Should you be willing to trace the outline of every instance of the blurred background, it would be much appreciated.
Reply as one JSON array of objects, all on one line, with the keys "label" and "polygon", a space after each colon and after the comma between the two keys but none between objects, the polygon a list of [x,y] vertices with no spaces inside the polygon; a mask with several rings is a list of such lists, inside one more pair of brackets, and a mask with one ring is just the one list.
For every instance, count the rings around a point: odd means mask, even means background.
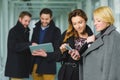
[{"label": "blurred background", "polygon": [[[107,6],[111,7],[114,13],[115,20],[115,24],[114,24],[119,32],[120,32],[120,0],[0,0],[0,80],[9,80],[9,78],[4,76],[4,70],[7,54],[7,38],[9,29],[15,25],[18,19],[19,13],[24,10],[29,11],[32,15],[32,19],[29,26],[31,30],[30,38],[31,40],[32,30],[34,28],[34,24],[39,20],[39,13],[42,8],[50,8],[53,12],[53,18],[55,22],[56,25],[61,29],[61,33],[65,30],[67,29],[68,25],[68,13],[73,10],[78,8],[79,9],[83,9],[86,13],[88,17],[89,20],[88,20],[87,24],[90,25],[90,26],[93,31],[95,35],[96,33],[96,32],[94,28],[93,23],[92,13],[94,9],[100,6]],[[57,63],[57,71],[59,71],[60,65],[60,63]],[[29,79],[24,79],[27,80],[32,80],[31,76]],[[56,75],[56,80],[57,80],[57,76]]]}]

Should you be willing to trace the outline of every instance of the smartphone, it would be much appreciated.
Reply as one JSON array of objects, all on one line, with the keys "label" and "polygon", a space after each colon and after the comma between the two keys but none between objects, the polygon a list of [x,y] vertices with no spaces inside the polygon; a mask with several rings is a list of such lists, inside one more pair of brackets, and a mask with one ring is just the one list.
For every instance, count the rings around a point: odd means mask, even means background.
[{"label": "smartphone", "polygon": [[66,45],[66,49],[68,50],[72,50],[72,48],[68,45]]}]

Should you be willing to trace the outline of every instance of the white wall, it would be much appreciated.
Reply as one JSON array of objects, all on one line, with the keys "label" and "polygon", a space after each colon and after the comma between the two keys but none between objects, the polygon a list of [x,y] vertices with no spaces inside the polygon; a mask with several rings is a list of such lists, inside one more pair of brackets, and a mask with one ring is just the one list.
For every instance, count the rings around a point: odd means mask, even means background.
[{"label": "white wall", "polygon": [[1,0],[0,3],[0,80],[7,80],[9,79],[5,77],[4,74],[4,70],[6,61],[7,53],[7,41],[8,27],[8,5],[7,0]]}]

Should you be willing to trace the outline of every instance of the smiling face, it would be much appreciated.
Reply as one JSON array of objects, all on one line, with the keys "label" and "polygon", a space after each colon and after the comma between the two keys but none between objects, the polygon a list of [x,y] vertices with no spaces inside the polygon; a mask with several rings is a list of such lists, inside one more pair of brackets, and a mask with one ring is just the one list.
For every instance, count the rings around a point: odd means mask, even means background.
[{"label": "smiling face", "polygon": [[26,15],[23,17],[19,17],[19,20],[21,23],[25,28],[28,27],[29,23],[30,23],[31,17],[30,17]]},{"label": "smiling face", "polygon": [[104,21],[100,18],[96,16],[94,16],[94,25],[96,29],[96,31],[101,31],[107,28],[109,25],[108,23]]},{"label": "smiling face", "polygon": [[40,18],[42,26],[44,27],[48,26],[51,20],[51,18],[50,14],[43,14],[45,13],[41,14]]},{"label": "smiling face", "polygon": [[114,17],[112,11],[112,9],[110,7],[106,6],[102,6],[94,10],[93,14],[95,29],[96,27],[96,31],[101,31],[105,29],[111,25],[113,25],[114,21]]},{"label": "smiling face", "polygon": [[84,33],[84,31],[86,27],[86,23],[85,19],[84,19],[80,16],[76,16],[71,18],[72,24],[75,30],[80,34]]}]

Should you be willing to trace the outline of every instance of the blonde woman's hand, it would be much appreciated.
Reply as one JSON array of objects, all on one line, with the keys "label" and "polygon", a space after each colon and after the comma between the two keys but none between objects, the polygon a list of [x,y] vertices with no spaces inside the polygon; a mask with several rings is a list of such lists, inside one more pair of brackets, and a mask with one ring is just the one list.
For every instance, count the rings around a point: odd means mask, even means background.
[{"label": "blonde woman's hand", "polygon": [[91,35],[93,36],[89,36],[86,41],[88,42],[86,43],[90,43],[95,41],[95,35]]}]

